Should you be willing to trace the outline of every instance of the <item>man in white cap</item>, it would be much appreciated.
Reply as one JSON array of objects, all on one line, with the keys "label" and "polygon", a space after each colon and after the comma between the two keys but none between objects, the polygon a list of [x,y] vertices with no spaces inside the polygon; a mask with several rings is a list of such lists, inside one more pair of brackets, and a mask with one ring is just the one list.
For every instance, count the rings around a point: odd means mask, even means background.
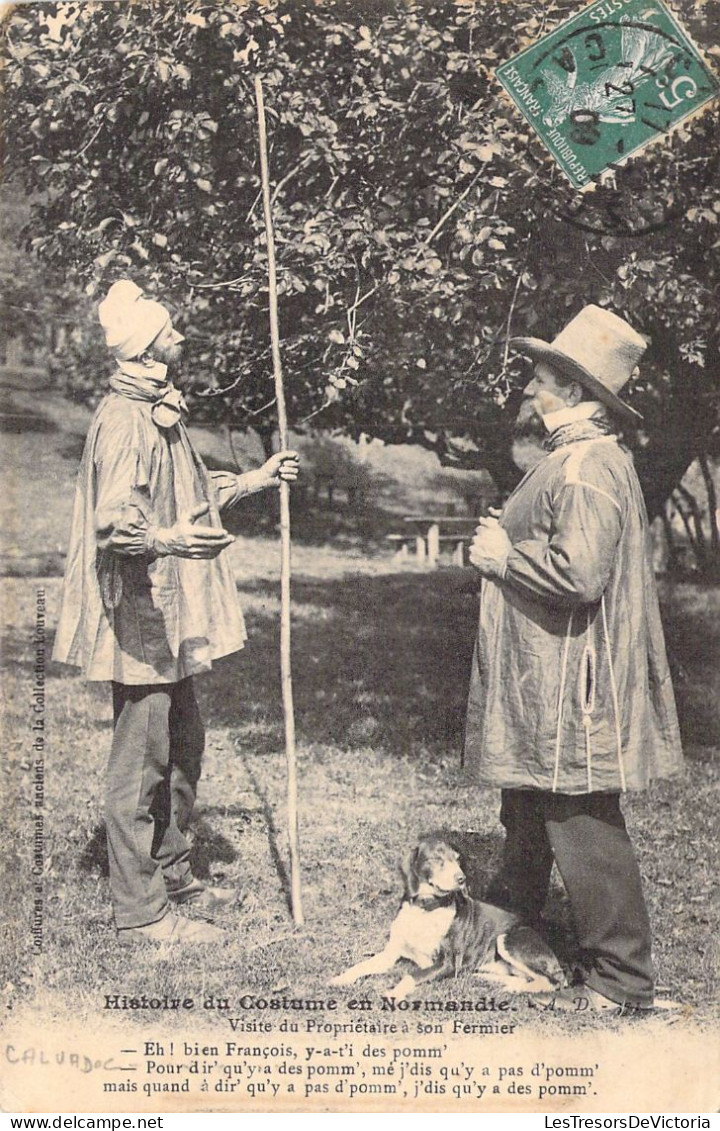
[{"label": "man in white cap", "polygon": [[548,454],[523,477],[499,516],[480,520],[469,558],[483,576],[479,625],[468,706],[466,761],[477,781],[502,789],[501,819],[506,831],[503,865],[486,896],[536,921],[543,909],[554,859],[569,896],[585,967],[581,983],[540,1000],[545,1007],[570,1011],[643,1009],[654,1005],[651,935],[638,867],[620,808],[620,795],[679,772],[682,759],[675,706],[666,657],[650,551],[645,506],[630,454],[618,441],[616,423],[637,420],[639,415],[617,395],[633,374],[647,344],[623,319],[596,306],[586,306],[550,344],[535,338],[518,338],[511,343],[535,360],[534,379],[525,387],[524,418],[531,402],[546,428]]},{"label": "man in white cap", "polygon": [[200,943],[223,941],[223,932],[208,922],[175,915],[173,905],[198,907],[208,916],[236,898],[234,891],[207,887],[192,875],[186,832],[194,803],[204,743],[204,730],[195,699],[193,675],[211,668],[213,660],[242,648],[246,634],[230,563],[223,551],[234,541],[221,524],[220,513],[246,495],[297,479],[298,453],[282,450],[258,469],[241,475],[208,471],[192,445],[183,420],[186,407],[181,393],[168,379],[168,366],[179,360],[183,338],[175,331],[167,307],[146,297],[134,283],[124,279],[113,285],[99,308],[99,318],[117,367],[92,421],[80,467],[54,659],[81,667],[86,680],[112,681],[115,727],[107,775],[106,816],[112,902],[120,942],[144,939]]}]

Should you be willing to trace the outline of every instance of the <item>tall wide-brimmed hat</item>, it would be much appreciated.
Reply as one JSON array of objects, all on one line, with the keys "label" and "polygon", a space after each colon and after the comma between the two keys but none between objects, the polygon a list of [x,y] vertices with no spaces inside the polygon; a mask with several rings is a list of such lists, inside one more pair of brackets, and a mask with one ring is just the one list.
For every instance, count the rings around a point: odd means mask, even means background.
[{"label": "tall wide-brimmed hat", "polygon": [[118,360],[128,360],[138,356],[150,345],[171,319],[170,311],[159,302],[146,298],[142,290],[130,280],[120,280],[111,286],[105,299],[98,306],[98,317],[106,338],[106,344]]},{"label": "tall wide-brimmed hat", "polygon": [[623,319],[609,311],[594,305],[586,305],[550,343],[531,337],[511,338],[510,345],[522,352],[526,352],[537,361],[546,361],[569,379],[577,381],[610,409],[635,422],[643,419],[641,415],[616,395],[628,382],[647,347],[648,342]]}]

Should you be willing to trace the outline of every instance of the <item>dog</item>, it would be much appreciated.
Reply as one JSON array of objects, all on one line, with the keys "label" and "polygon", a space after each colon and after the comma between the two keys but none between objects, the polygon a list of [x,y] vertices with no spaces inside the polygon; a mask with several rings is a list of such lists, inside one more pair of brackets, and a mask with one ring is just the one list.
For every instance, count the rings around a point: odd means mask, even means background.
[{"label": "dog", "polygon": [[402,1000],[423,982],[455,976],[464,970],[472,971],[486,979],[500,983],[506,991],[530,994],[553,991],[566,984],[566,979],[557,957],[536,931],[516,914],[472,898],[466,890],[466,877],[459,853],[442,834],[422,838],[401,867],[405,885],[400,911],[391,926],[388,944],[378,954],[351,967],[330,981],[332,986],[350,985],[362,977],[389,972],[400,959],[409,959],[419,968],[418,972],[403,977],[390,994],[396,1000]]}]

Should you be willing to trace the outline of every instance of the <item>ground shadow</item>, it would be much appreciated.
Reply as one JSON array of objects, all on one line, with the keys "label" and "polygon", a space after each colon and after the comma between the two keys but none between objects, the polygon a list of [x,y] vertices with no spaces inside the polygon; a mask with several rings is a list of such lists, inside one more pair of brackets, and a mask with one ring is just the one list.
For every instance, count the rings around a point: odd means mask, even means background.
[{"label": "ground shadow", "polygon": [[[453,569],[425,573],[359,574],[326,580],[297,577],[293,582],[293,675],[298,741],[307,747],[325,743],[348,751],[371,747],[397,757],[417,757],[420,752],[459,765],[478,608],[477,581],[474,571]],[[206,724],[230,728],[249,750],[275,748],[282,744],[282,719],[279,671],[278,586],[261,581],[243,584],[241,599],[248,607],[249,640],[244,650],[217,663],[212,673],[196,681]],[[720,742],[716,663],[720,631],[700,605],[680,617],[671,607],[665,613],[683,739],[689,760],[703,760]],[[4,635],[2,658],[5,667],[33,679],[34,657],[26,630],[15,628]],[[78,678],[75,670],[52,663],[47,675],[62,680]],[[46,657],[52,654],[53,631],[47,630]],[[97,726],[109,726],[104,717]]]},{"label": "ground shadow", "polygon": [[[292,587],[296,613],[293,626],[293,680],[298,740],[304,744],[325,743],[347,749],[371,746],[402,756],[432,747],[453,754],[459,761],[476,619],[476,595],[465,588],[461,571],[445,571],[429,576],[398,574],[380,577],[352,576],[336,581],[297,580]],[[250,588],[255,599],[247,619],[251,638],[245,651],[222,662],[201,690],[206,716],[219,724],[239,728],[252,723],[254,742],[278,729],[280,694],[278,669],[279,639],[275,590],[258,584]]]},{"label": "ground shadow", "polygon": [[63,459],[69,460],[75,464],[79,464],[83,454],[86,440],[86,436],[82,434],[76,433],[67,435],[66,441],[59,449],[59,453]]},{"label": "ground shadow", "polygon": [[14,410],[10,408],[0,411],[0,433],[7,433],[22,434],[30,432],[35,433],[54,433],[58,431],[58,426],[54,421],[42,414],[24,410]]},{"label": "ground shadow", "polygon": [[[194,875],[201,879],[210,879],[212,866],[221,863],[232,863],[237,857],[237,853],[229,840],[214,830],[202,815],[193,819],[191,826],[192,849],[190,855],[190,862]],[[106,825],[103,819],[93,829],[89,839],[82,850],[78,862],[79,869],[86,873],[96,873],[105,878],[109,877],[109,864]]]},{"label": "ground shadow", "polygon": [[0,553],[0,576],[15,578],[46,578],[63,576],[66,560],[66,555],[58,550],[29,555],[12,553]]},{"label": "ground shadow", "polygon": [[86,873],[96,873],[106,878],[109,876],[109,863],[105,822],[101,821],[94,828],[89,839],[82,850],[78,863],[80,870]]},{"label": "ground shadow", "polygon": [[193,874],[200,879],[207,880],[211,879],[214,867],[219,864],[232,864],[237,858],[237,852],[229,840],[217,832],[205,817],[205,810],[201,815],[193,819],[191,826],[192,846],[190,856],[190,862]]},{"label": "ground shadow", "polygon": [[717,617],[691,615],[676,609],[671,595],[669,600],[663,604],[663,618],[668,656],[672,677],[680,725],[686,756],[706,760],[708,748],[717,747],[720,742],[720,626]]},{"label": "ground shadow", "polygon": [[[353,575],[327,581],[298,578],[293,583],[293,677],[298,738],[303,744],[330,743],[350,750],[370,746],[405,757],[430,748],[440,757],[460,760],[472,653],[478,614],[477,580],[472,570],[446,569],[428,574]],[[276,587],[259,582],[242,587],[253,599],[247,617],[250,637],[245,651],[220,663],[210,680],[201,683],[208,718],[237,729],[252,724],[254,741],[274,740],[280,727],[279,640]],[[716,630],[699,616],[686,617],[681,625],[669,621],[668,640],[685,673],[674,680],[687,756],[692,760],[703,756],[703,750],[720,743],[720,709],[707,681],[697,679],[699,640],[705,637],[711,647]]]},{"label": "ground shadow", "polygon": [[291,881],[279,845],[279,834],[274,809],[267,792],[260,783],[247,754],[243,751],[240,756],[246,774],[260,805],[264,820],[264,826],[268,841],[268,846],[275,870],[279,879],[288,909],[292,914]]}]

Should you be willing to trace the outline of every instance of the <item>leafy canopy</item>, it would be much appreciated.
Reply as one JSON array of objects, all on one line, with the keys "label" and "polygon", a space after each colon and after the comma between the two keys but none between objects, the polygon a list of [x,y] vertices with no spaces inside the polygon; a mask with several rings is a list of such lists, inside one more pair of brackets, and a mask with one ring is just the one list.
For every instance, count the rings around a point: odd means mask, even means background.
[{"label": "leafy canopy", "polygon": [[[283,345],[291,422],[426,444],[445,458],[462,450],[506,484],[514,477],[504,405],[512,390],[507,339],[511,332],[552,336],[587,301],[609,305],[654,341],[634,403],[647,415],[639,459],[649,495],[664,499],[695,453],[711,449],[717,433],[718,341],[716,318],[718,201],[714,188],[719,150],[716,110],[709,110],[583,196],[574,191],[498,88],[492,68],[576,10],[575,0],[561,0],[544,16],[534,0],[326,0],[274,0],[235,4],[191,0],[187,3],[65,3],[17,7],[6,24],[6,164],[34,202],[29,244],[36,256],[94,299],[112,281],[127,274],[175,304],[189,337],[197,401],[207,418],[269,430],[273,420],[266,277],[253,76],[261,73],[269,117]],[[718,4],[684,1],[682,16],[698,42],[707,42]],[[92,391],[104,386],[106,367],[83,364],[75,380]]]}]

